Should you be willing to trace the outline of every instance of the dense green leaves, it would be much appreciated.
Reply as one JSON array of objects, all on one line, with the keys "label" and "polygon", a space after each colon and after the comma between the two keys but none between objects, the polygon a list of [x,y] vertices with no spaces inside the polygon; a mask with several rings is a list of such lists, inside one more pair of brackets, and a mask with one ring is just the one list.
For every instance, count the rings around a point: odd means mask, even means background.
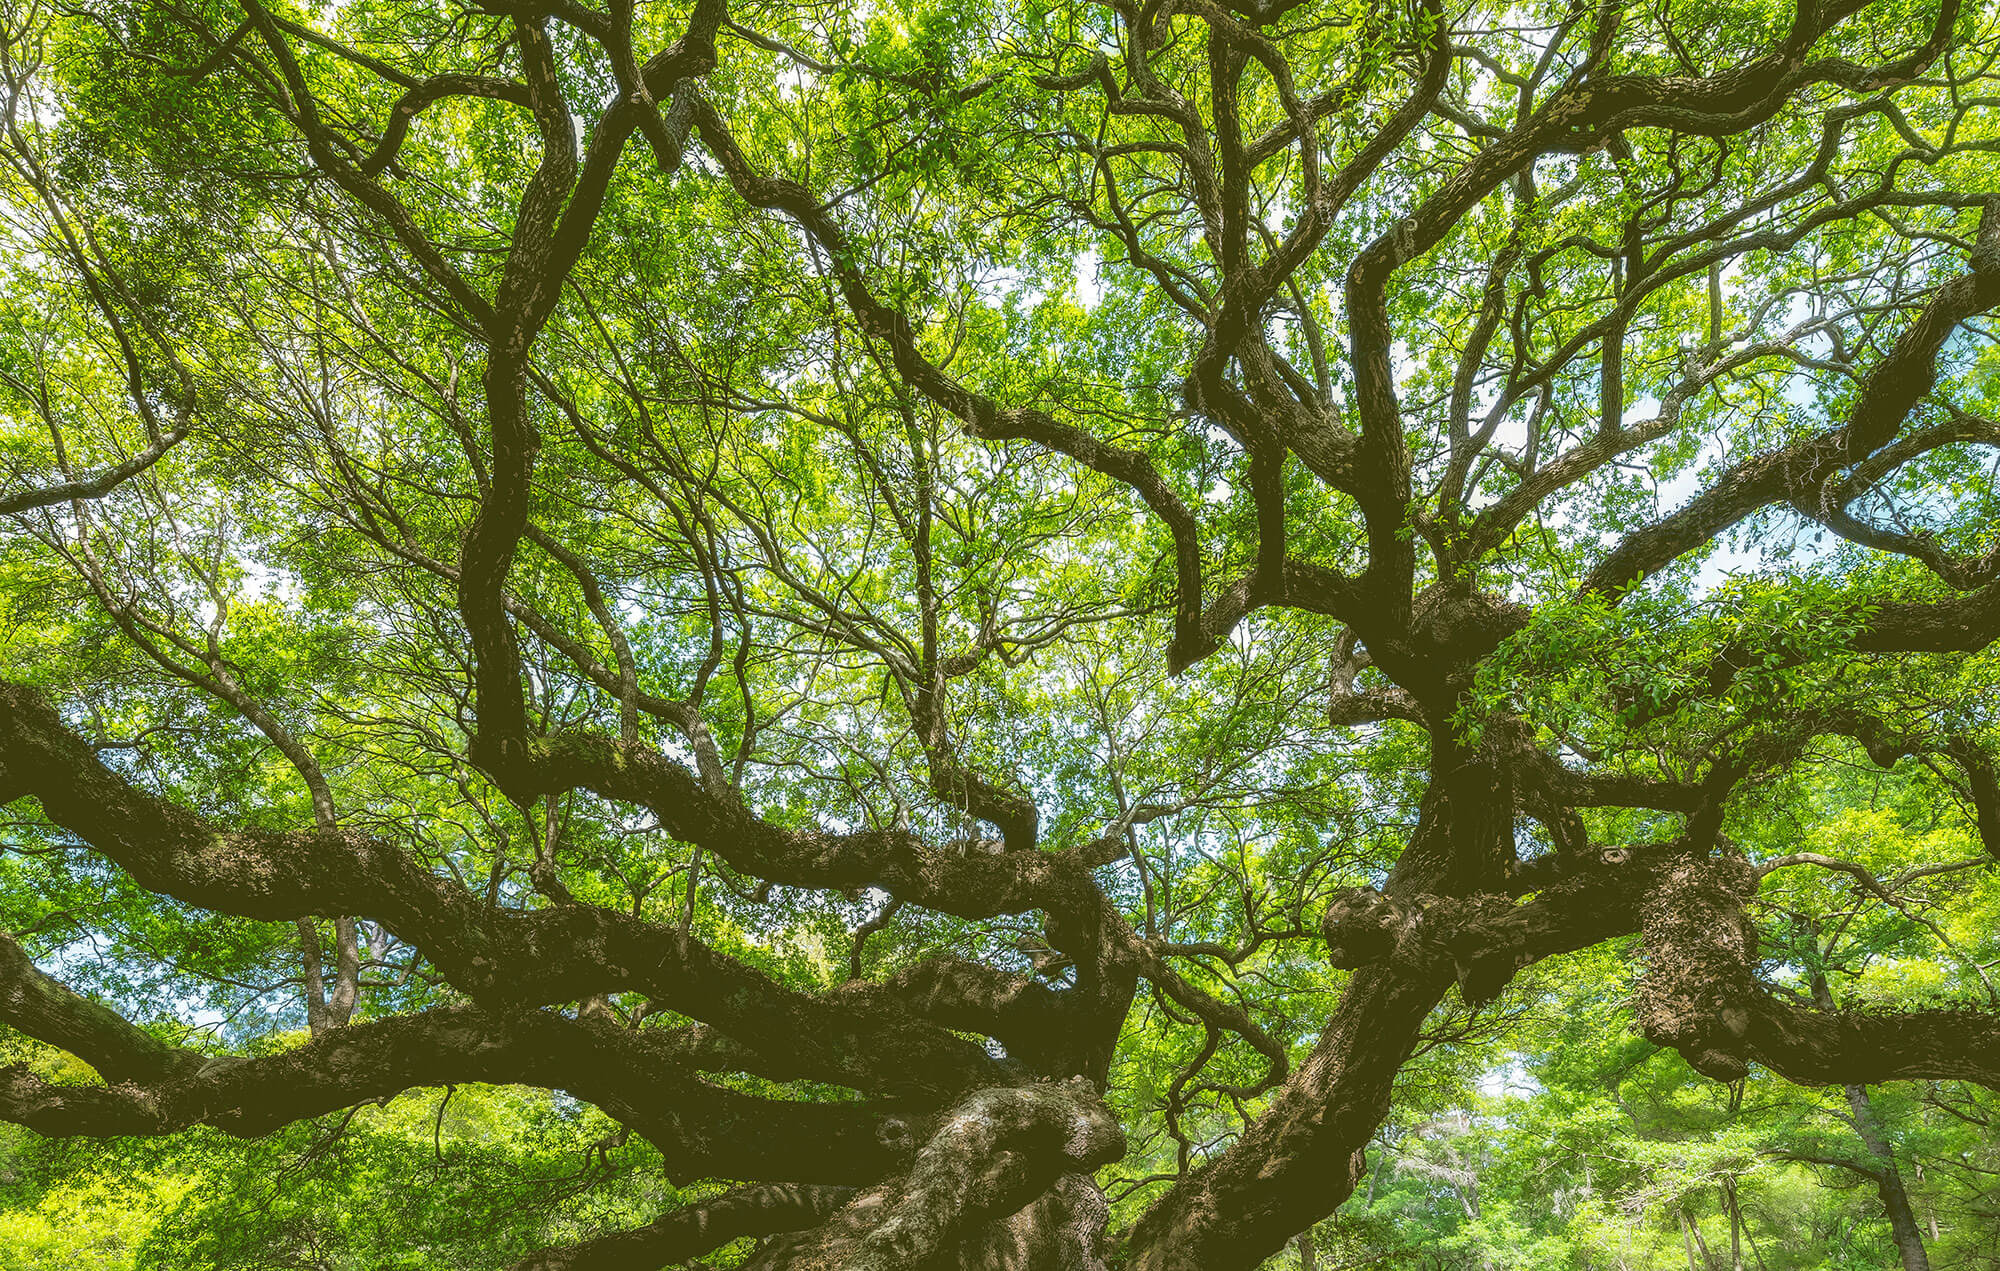
[{"label": "dense green leaves", "polygon": [[[210,851],[253,829],[298,855],[235,858],[236,912],[187,904],[188,877],[93,841],[56,777],[0,752],[0,926],[51,979],[111,1007],[209,1078],[448,1007],[533,1012],[596,1059],[568,1085],[433,1081],[241,1139],[223,1094],[161,1139],[7,1132],[0,1170],[0,1268],[494,1268],[711,1198],[703,1136],[779,1142],[768,1182],[847,1132],[880,1158],[859,1231],[950,1152],[961,1088],[909,1079],[914,1057],[947,1053],[1015,1094],[1080,1079],[1123,1126],[1126,1156],[1095,1171],[1111,1217],[1071,1252],[1078,1266],[1247,1267],[1294,1234],[1274,1266],[1857,1268],[1891,1265],[1892,1167],[1936,1265],[1984,1266],[2000,1243],[1999,1144],[1993,1055],[1956,1056],[1912,1082],[1793,1086],[1771,1020],[2000,1008],[1995,580],[2000,571],[1996,14],[1985,4],[1103,4],[649,5],[373,0],[322,6],[119,2],[11,9],[0,21],[0,680],[37,689],[101,764],[67,772],[188,809]],[[1695,1070],[1716,1037],[1634,1017],[1635,986],[1678,957],[1644,907],[1682,857],[1743,878],[1749,964],[1713,1021],[1751,1075],[1721,1084]],[[98,1072],[24,1023],[57,994],[0,1000],[12,1117],[105,1093]],[[391,859],[444,882],[454,926],[363,887]],[[1321,918],[1359,895],[1394,911],[1377,944],[1330,942]],[[822,1022],[794,1056],[747,1040],[763,1018]],[[592,945],[591,907],[656,943]],[[734,1239],[718,1263],[788,1256]]]}]

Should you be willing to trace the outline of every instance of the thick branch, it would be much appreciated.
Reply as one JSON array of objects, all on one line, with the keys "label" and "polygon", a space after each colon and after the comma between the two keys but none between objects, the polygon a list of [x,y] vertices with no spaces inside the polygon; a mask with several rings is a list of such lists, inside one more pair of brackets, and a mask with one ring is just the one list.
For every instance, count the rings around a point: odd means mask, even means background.
[{"label": "thick branch", "polygon": [[165,1135],[203,1122],[243,1137],[413,1088],[460,1082],[518,1083],[569,1090],[637,1128],[661,1148],[670,1176],[683,1181],[711,1177],[839,1183],[869,1182],[901,1166],[899,1155],[883,1141],[884,1111],[861,1103],[788,1102],[752,1097],[702,1082],[676,1069],[656,1037],[599,1020],[573,1020],[547,1012],[446,1008],[333,1030],[290,1052],[253,1058],[187,1056],[172,1075],[108,1086],[57,1086],[16,1065],[0,1071],[0,1117],[50,1136]]},{"label": "thick branch", "polygon": [[1963,321],[2000,304],[2000,200],[1988,205],[1969,272],[1944,284],[1869,375],[1845,425],[1736,465],[1677,512],[1626,536],[1585,578],[1581,591],[1613,596],[1762,508],[1788,500],[1820,505],[1826,489],[1843,468],[1862,462],[1893,441],[1911,411],[1936,383],[1938,353]]},{"label": "thick branch", "polygon": [[[993,1064],[979,1047],[886,1007],[871,1012],[797,992],[677,931],[594,906],[566,906],[527,912],[492,908],[384,842],[343,830],[284,833],[225,829],[133,787],[101,764],[92,749],[28,689],[0,686],[0,803],[32,793],[52,820],[128,870],[143,887],[203,907],[271,921],[316,914],[360,914],[374,919],[422,951],[451,983],[480,999],[502,1004],[566,1001],[625,987],[645,991],[670,1008],[713,1023],[755,1049],[794,1054],[811,1076],[864,1088],[957,1091],[993,1078]],[[840,853],[765,828],[812,863]],[[1044,863],[1063,858],[1024,853]]]},{"label": "thick branch", "polygon": [[766,1236],[819,1225],[853,1197],[853,1190],[845,1187],[773,1184],[742,1187],[708,1200],[691,1203],[644,1226],[601,1236],[581,1243],[544,1249],[515,1264],[510,1271],[657,1271],[662,1265],[687,1261],[740,1238]]},{"label": "thick branch", "polygon": [[74,1054],[93,1066],[109,1082],[157,1079],[200,1067],[200,1057],[154,1038],[110,1009],[77,994],[39,970],[15,941],[0,935],[0,1019],[22,1032]]}]

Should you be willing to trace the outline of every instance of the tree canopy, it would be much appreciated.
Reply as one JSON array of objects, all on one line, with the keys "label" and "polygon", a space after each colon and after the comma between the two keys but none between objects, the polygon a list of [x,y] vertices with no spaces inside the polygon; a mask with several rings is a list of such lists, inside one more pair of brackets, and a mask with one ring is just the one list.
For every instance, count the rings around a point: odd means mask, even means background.
[{"label": "tree canopy", "polygon": [[1212,1270],[1337,1260],[1435,1266],[1926,1266],[1927,1247],[1996,1266],[2000,1111],[2000,661],[2000,11],[1955,0],[1106,0],[897,0],[869,5],[609,0],[8,0],[0,31],[0,1050],[5,1267],[93,1265],[62,1236],[79,1206],[159,1219],[105,1238],[169,1267],[938,1268]]}]

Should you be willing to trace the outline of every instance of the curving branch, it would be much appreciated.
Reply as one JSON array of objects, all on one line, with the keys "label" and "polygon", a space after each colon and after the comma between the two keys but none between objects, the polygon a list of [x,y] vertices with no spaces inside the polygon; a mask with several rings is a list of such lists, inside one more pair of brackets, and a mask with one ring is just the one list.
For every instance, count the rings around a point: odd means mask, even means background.
[{"label": "curving branch", "polygon": [[710,1199],[694,1202],[641,1227],[607,1234],[580,1243],[543,1249],[514,1264],[510,1271],[656,1271],[661,1265],[687,1261],[744,1237],[764,1237],[818,1226],[854,1197],[853,1188],[822,1185],[769,1184],[737,1188]]},{"label": "curving branch", "polygon": [[[1124,1133],[1086,1081],[975,1091],[949,1111],[919,1151],[909,1172],[861,1194],[828,1224],[798,1241],[787,1242],[747,1264],[752,1267],[808,1266],[849,1271],[893,1271],[927,1265],[988,1223],[1014,1214],[1032,1201],[1074,1206],[1060,1180],[1116,1161],[1125,1153]],[[1101,1197],[1092,1216],[1101,1227],[1103,1214]],[[1063,1256],[1073,1259],[1078,1251],[1072,1247]]]},{"label": "curving branch", "polygon": [[0,495],[0,515],[12,514],[68,503],[105,497],[123,483],[147,471],[189,435],[189,426],[183,425],[165,433],[131,458],[87,476],[79,477],[48,486]]},{"label": "curving branch", "polygon": [[90,1064],[108,1082],[160,1080],[202,1067],[202,1057],[170,1045],[137,1027],[111,1009],[75,993],[40,970],[13,939],[0,934],[0,1019],[23,1033],[65,1050]]},{"label": "curving branch", "polygon": [[887,346],[897,372],[914,388],[963,422],[970,434],[991,440],[1027,440],[1058,452],[1131,488],[1167,527],[1174,543],[1176,577],[1175,642],[1168,655],[1175,666],[1185,666],[1209,651],[1200,632],[1203,581],[1199,529],[1191,511],[1144,454],[1104,442],[1087,432],[1033,408],[1006,408],[968,388],[942,370],[922,350],[918,333],[905,315],[880,301],[869,287],[848,236],[823,204],[799,183],[759,173],[750,163],[724,120],[703,97],[693,95],[694,128],[740,197],[753,206],[782,212],[802,228],[830,261],[840,291],[864,331]]},{"label": "curving branch", "polygon": [[1971,1009],[1821,1011],[1797,1005],[1760,993],[1743,1004],[1746,1021],[1744,1040],[1749,1057],[1797,1083],[1808,1085],[1863,1085],[1892,1080],[1967,1080],[2000,1091],[2000,1011]]},{"label": "curving branch", "polygon": [[377,176],[393,164],[417,116],[429,106],[452,97],[465,97],[502,101],[525,107],[530,105],[528,89],[518,81],[474,74],[440,74],[408,87],[392,108],[389,121],[374,149],[354,165],[357,172],[370,177]]},{"label": "curving branch", "polygon": [[[668,1007],[715,1024],[754,1049],[793,1055],[806,1075],[866,1089],[954,1091],[991,1079],[994,1064],[979,1047],[898,1012],[862,1012],[787,988],[676,930],[596,907],[572,905],[533,911],[497,910],[454,883],[441,879],[389,844],[341,829],[286,833],[225,829],[135,788],[114,773],[30,690],[0,685],[0,803],[33,794],[48,817],[126,869],[142,887],[206,908],[267,920],[287,920],[315,913],[367,916],[419,949],[453,985],[487,1003],[504,1004],[568,1001],[628,987],[646,992]],[[830,848],[768,830],[807,864],[838,854]]]},{"label": "curving branch", "polygon": [[874,1180],[903,1162],[883,1125],[903,1122],[899,1114],[866,1104],[774,1100],[745,1095],[691,1077],[674,1066],[657,1037],[599,1020],[566,1018],[549,1012],[459,1007],[370,1021],[324,1034],[291,1051],[253,1058],[207,1057],[181,1051],[168,1071],[104,1086],[55,1085],[17,1064],[0,1070],[0,1118],[51,1136],[159,1136],[207,1123],[241,1138],[418,1087],[464,1082],[514,1083],[569,1090],[637,1129],[661,1149],[669,1176],[683,1182],[709,1177],[844,1184]]},{"label": "curving branch", "polygon": [[1616,598],[1687,551],[1705,543],[1762,508],[1787,500],[1825,509],[1830,485],[1843,469],[1863,462],[1893,442],[1912,410],[1936,383],[1938,354],[1961,323],[2000,304],[2000,198],[1986,204],[1969,271],[1943,284],[1868,376],[1845,424],[1733,466],[1676,513],[1625,536],[1583,581],[1579,592]]}]

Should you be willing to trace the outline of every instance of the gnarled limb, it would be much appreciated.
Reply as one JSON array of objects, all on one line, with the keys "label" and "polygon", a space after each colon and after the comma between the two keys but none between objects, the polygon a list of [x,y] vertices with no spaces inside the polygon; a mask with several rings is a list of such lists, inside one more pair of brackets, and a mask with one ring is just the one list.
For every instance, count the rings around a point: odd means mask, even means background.
[{"label": "gnarled limb", "polygon": [[50,818],[129,871],[143,887],[221,911],[276,921],[314,913],[365,914],[421,949],[450,982],[479,999],[509,1003],[563,1001],[620,988],[637,988],[688,1014],[714,1022],[753,1047],[798,1055],[808,1070],[825,1079],[871,1088],[904,1086],[962,1089],[991,1074],[991,1062],[978,1047],[903,1015],[875,1015],[875,1025],[888,1029],[875,1043],[856,1047],[845,1040],[856,1013],[793,991],[679,932],[608,910],[578,905],[528,912],[491,909],[469,892],[436,876],[389,844],[344,830],[289,834],[223,829],[131,786],[103,766],[89,747],[28,689],[0,687],[0,803],[33,794]]},{"label": "gnarled limb", "polygon": [[155,1080],[201,1067],[201,1057],[165,1043],[131,1024],[111,1009],[73,992],[54,978],[42,973],[13,939],[0,934],[0,1020],[30,1036],[70,1052],[94,1067],[108,1082]]},{"label": "gnarled limb", "polygon": [[51,1136],[162,1135],[205,1122],[238,1136],[259,1136],[287,1124],[422,1086],[475,1081],[568,1089],[642,1132],[662,1150],[670,1176],[687,1181],[708,1177],[835,1183],[870,1181],[905,1160],[882,1127],[903,1118],[870,1104],[797,1102],[751,1097],[687,1076],[666,1059],[655,1037],[600,1021],[568,1019],[549,1012],[440,1008],[336,1029],[290,1051],[255,1058],[202,1056],[178,1051],[171,1070],[106,1086],[56,1086],[17,1064],[0,1071],[0,1117]]},{"label": "gnarled limb", "polygon": [[1584,579],[1582,593],[1613,596],[1764,507],[1789,499],[1819,504],[1824,490],[1844,468],[1863,462],[1894,441],[1910,412],[1936,382],[1938,355],[1959,324],[2000,304],[2000,201],[1987,204],[1967,272],[1943,284],[1870,374],[1844,425],[1734,466],[1681,509],[1654,524],[1627,535]]},{"label": "gnarled limb", "polygon": [[736,1188],[711,1199],[694,1202],[641,1227],[611,1233],[578,1243],[541,1250],[514,1264],[510,1271],[655,1271],[664,1264],[687,1261],[743,1237],[763,1237],[820,1225],[852,1198],[854,1189],[827,1185],[767,1184]]},{"label": "gnarled limb", "polygon": [[1069,1211],[1055,1232],[1029,1230],[1045,1239],[1102,1220],[1102,1199],[1093,1207],[1075,1185],[1061,1186],[1061,1181],[1117,1160],[1126,1150],[1123,1132],[1087,1082],[1075,1081],[976,1091],[947,1113],[906,1174],[860,1194],[823,1229],[767,1250],[748,1265],[767,1271],[899,1271],[903,1268],[956,1264],[955,1246],[970,1234],[981,1241],[966,1252],[969,1266],[986,1265],[982,1228],[1033,1203]]}]

